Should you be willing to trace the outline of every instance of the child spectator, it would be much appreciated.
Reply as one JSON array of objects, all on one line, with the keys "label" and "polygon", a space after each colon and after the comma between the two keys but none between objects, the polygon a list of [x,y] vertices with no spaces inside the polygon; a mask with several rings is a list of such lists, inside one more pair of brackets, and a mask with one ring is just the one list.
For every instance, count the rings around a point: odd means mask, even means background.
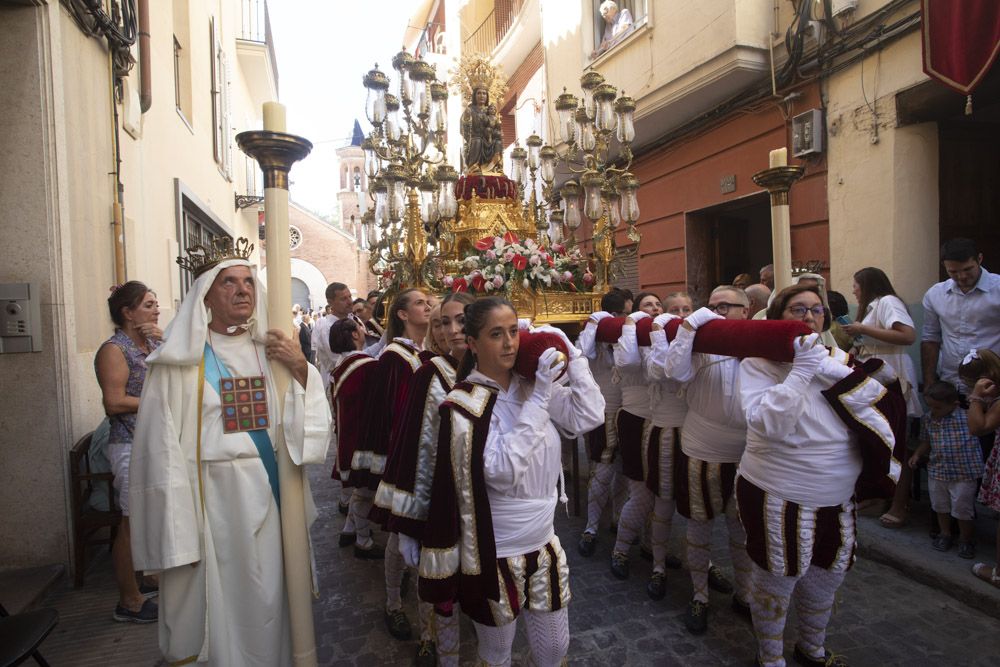
[{"label": "child spectator", "polygon": [[909,468],[916,468],[925,455],[930,452],[928,467],[928,490],[933,510],[937,515],[940,532],[933,542],[933,548],[939,551],[949,551],[953,542],[950,516],[957,519],[959,526],[959,557],[970,559],[975,556],[974,530],[974,503],[977,481],[983,471],[982,455],[978,438],[971,433],[965,411],[960,409],[960,394],[953,384],[937,381],[923,392],[929,409],[921,421],[920,445],[909,460]]},{"label": "child spectator", "polygon": [[[996,432],[1000,440],[1000,403],[997,399],[1000,394],[1000,357],[989,350],[978,351],[973,350],[963,361],[959,369],[959,377],[970,388],[968,421],[970,430],[974,435],[981,436]],[[1000,448],[994,444],[987,461],[978,498],[980,503],[1000,513]],[[975,575],[996,587],[1000,587],[1000,576],[995,565],[991,568],[986,562],[975,563],[972,570]],[[1000,563],[1000,529],[996,537],[996,562]]]}]

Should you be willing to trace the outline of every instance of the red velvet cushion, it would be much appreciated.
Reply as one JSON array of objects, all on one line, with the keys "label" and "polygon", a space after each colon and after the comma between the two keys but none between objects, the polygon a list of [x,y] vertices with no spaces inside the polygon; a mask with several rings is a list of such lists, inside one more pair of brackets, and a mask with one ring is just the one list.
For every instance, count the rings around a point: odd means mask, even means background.
[{"label": "red velvet cushion", "polygon": [[564,341],[559,335],[548,332],[531,332],[522,329],[519,333],[519,348],[514,367],[514,371],[528,380],[533,380],[538,366],[538,361],[542,353],[549,348],[555,347],[565,355],[568,363],[569,354]]},{"label": "red velvet cushion", "polygon": [[471,199],[474,194],[481,199],[516,198],[518,194],[518,188],[515,182],[501,175],[462,175],[455,185],[456,198],[466,200]]},{"label": "red velvet cushion", "polygon": [[[693,351],[741,358],[760,357],[775,361],[791,362],[794,355],[792,340],[796,337],[813,331],[802,321],[754,320],[713,320],[699,328],[693,347]],[[626,317],[611,317],[602,319],[598,324],[596,340],[601,343],[614,344],[620,338]],[[635,326],[639,346],[650,346],[651,318],[643,318]],[[674,319],[666,324],[667,339],[672,341],[682,320]]]},{"label": "red velvet cushion", "polygon": [[[697,352],[730,356],[741,358],[758,357],[780,362],[791,362],[794,357],[793,341],[797,336],[814,333],[804,322],[792,320],[722,320],[711,321],[699,327],[694,341],[693,350]],[[682,320],[671,320],[665,328],[668,340],[672,341]]]}]

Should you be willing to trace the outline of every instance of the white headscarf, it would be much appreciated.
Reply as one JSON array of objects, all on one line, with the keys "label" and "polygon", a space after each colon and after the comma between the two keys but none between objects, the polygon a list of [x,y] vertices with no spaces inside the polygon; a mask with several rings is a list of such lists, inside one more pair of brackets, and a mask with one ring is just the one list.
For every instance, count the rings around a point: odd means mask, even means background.
[{"label": "white headscarf", "polygon": [[225,260],[199,276],[194,283],[181,304],[177,314],[164,331],[164,342],[145,359],[147,364],[163,364],[185,366],[199,364],[203,356],[211,314],[203,301],[218,274],[224,269],[234,266],[246,266],[250,268],[256,285],[256,302],[254,312],[248,323],[253,340],[265,344],[268,325],[265,287],[258,278],[256,266],[243,259]]}]

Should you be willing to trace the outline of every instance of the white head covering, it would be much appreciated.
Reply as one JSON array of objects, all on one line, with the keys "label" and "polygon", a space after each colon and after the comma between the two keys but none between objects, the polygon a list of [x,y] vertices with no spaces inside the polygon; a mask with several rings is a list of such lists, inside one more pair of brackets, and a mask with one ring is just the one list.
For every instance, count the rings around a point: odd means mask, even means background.
[{"label": "white head covering", "polygon": [[256,285],[256,301],[254,313],[248,322],[251,335],[254,341],[265,343],[268,324],[265,286],[258,280],[256,266],[243,259],[231,259],[220,263],[197,278],[181,304],[177,314],[164,331],[164,342],[145,359],[147,364],[164,364],[186,366],[199,364],[203,356],[211,314],[205,305],[204,299],[218,274],[224,269],[234,266],[246,266],[250,268]]}]

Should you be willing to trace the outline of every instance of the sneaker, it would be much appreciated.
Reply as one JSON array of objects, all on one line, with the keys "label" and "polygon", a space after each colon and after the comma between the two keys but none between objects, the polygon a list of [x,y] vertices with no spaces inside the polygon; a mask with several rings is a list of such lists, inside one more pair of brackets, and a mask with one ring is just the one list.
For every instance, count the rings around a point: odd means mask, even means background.
[{"label": "sneaker", "polygon": [[682,569],[682,561],[677,557],[673,555],[668,554],[665,559],[665,566],[670,569]]},{"label": "sneaker", "polygon": [[752,623],[752,614],[750,606],[748,602],[745,602],[739,599],[737,595],[734,593],[732,598],[731,607],[738,617],[740,617]]},{"label": "sneaker", "polygon": [[338,511],[341,515],[346,516],[348,515],[349,506],[348,504],[338,503]]},{"label": "sneaker", "polygon": [[369,548],[363,548],[357,545],[354,546],[354,557],[363,560],[383,560],[385,556],[384,547],[374,543]]},{"label": "sneaker", "polygon": [[734,589],[732,584],[718,567],[711,565],[708,572],[708,585],[711,590],[725,594],[729,594],[733,593]]},{"label": "sneaker", "polygon": [[410,623],[402,609],[391,610],[384,610],[384,621],[387,629],[392,636],[397,639],[403,641],[410,640],[412,635]]},{"label": "sneaker", "polygon": [[578,544],[578,550],[581,555],[585,557],[589,557],[595,554],[597,538],[595,534],[588,532],[584,532],[581,537]]},{"label": "sneaker", "polygon": [[415,667],[435,667],[437,664],[437,657],[436,646],[433,641],[420,641],[414,662]]},{"label": "sneaker", "polygon": [[355,544],[357,540],[356,533],[352,533],[342,532],[339,536],[338,543],[341,548],[347,547]]},{"label": "sneaker", "polygon": [[649,597],[654,600],[661,600],[665,597],[666,589],[666,576],[664,572],[654,571],[647,585],[646,590]]},{"label": "sneaker", "polygon": [[146,599],[150,599],[158,597],[159,591],[158,585],[150,585],[143,583],[139,587],[139,591],[142,596]]},{"label": "sneaker", "polygon": [[824,651],[824,657],[820,659],[810,657],[796,644],[794,648],[793,658],[797,664],[807,667],[848,667],[848,663],[844,657],[834,654],[829,651]]},{"label": "sneaker", "polygon": [[932,547],[936,550],[944,552],[950,550],[953,544],[953,539],[951,535],[946,535],[940,534],[932,541]]},{"label": "sneaker", "polygon": [[684,626],[693,634],[703,634],[707,629],[707,622],[708,604],[694,599],[689,602],[687,610],[684,616]]},{"label": "sneaker", "polygon": [[624,553],[613,550],[612,554],[610,567],[613,575],[620,580],[626,580],[629,576],[629,564],[628,555]]},{"label": "sneaker", "polygon": [[966,559],[973,559],[976,554],[975,542],[968,542],[960,541],[959,544],[958,553],[959,557]]},{"label": "sneaker", "polygon": [[139,611],[133,611],[117,604],[113,614],[113,619],[118,622],[129,622],[139,624],[146,624],[155,623],[158,619],[158,607],[156,603],[149,599],[145,599]]}]

